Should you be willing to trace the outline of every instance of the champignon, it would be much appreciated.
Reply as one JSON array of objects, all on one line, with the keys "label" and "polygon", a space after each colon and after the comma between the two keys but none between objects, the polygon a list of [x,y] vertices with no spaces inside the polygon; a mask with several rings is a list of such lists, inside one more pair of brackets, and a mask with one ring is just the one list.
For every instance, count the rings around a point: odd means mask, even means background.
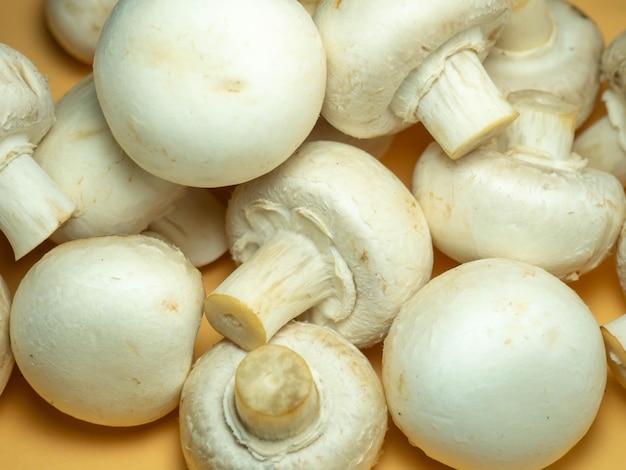
[{"label": "champignon", "polygon": [[600,85],[600,62],[604,46],[604,38],[597,24],[568,1],[562,0],[514,0],[510,19],[482,64],[484,68],[505,96],[516,90],[532,89],[550,92],[579,108],[576,124],[577,129],[585,122],[593,110]]},{"label": "champignon", "polygon": [[208,295],[205,304],[205,316],[217,331],[243,348],[250,350],[265,344],[274,333],[290,320],[297,317],[326,326],[339,332],[360,348],[382,341],[401,304],[430,278],[433,262],[433,250],[428,228],[420,207],[408,189],[394,174],[368,153],[344,143],[328,141],[306,142],[284,163],[268,174],[236,187],[227,206],[226,231],[231,254],[238,267]]},{"label": "champignon", "polygon": [[612,173],[621,181],[622,185],[626,185],[626,41],[626,30],[616,36],[607,46],[602,57],[601,68],[602,80],[608,84],[602,94],[602,100],[606,109],[606,113],[577,136],[574,142],[574,150],[588,161],[589,166]]},{"label": "champignon", "polygon": [[420,157],[414,169],[412,189],[424,212],[436,247],[455,260],[461,262],[488,257],[509,257],[542,267],[559,278],[570,281],[593,269],[609,255],[616,241],[626,213],[626,198],[620,182],[611,174],[587,167],[582,159],[571,151],[576,119],[576,107],[549,93],[529,90],[514,92],[508,97],[520,114],[519,118],[500,135],[497,142],[482,147],[458,161],[451,161],[437,144],[430,144]]},{"label": "champignon", "polygon": [[391,417],[410,442],[432,458],[454,468],[468,470],[540,470],[559,459],[581,440],[595,419],[605,390],[607,371],[602,335],[593,314],[575,291],[543,269],[521,262],[502,258],[477,260],[459,265],[432,279],[405,304],[394,321],[384,344],[382,362],[382,380]]},{"label": "champignon", "polygon": [[326,84],[326,65],[324,48],[310,14],[295,0],[193,0],[182,3],[175,0],[121,0],[112,11],[102,31],[95,54],[93,67],[96,89],[103,113],[115,138],[130,157],[141,167],[159,177],[188,186],[211,187],[234,185],[265,174],[288,158],[304,140],[314,126],[320,112]]},{"label": "champignon", "polygon": [[74,240],[55,246],[30,268],[17,287],[11,311],[10,332],[12,350],[18,367],[26,380],[39,395],[57,409],[80,420],[108,426],[133,426],[153,421],[172,411],[178,404],[181,389],[192,365],[195,339],[200,326],[205,291],[201,274],[177,248],[156,238],[140,235],[115,235]]},{"label": "champignon", "polygon": [[397,132],[420,121],[451,158],[459,158],[505,128],[517,116],[487,74],[481,63],[509,18],[510,2],[501,0],[441,1],[360,0],[339,2],[321,1],[313,16],[326,50],[328,76],[322,115],[335,127],[346,134],[361,138],[368,138]]},{"label": "champignon", "polygon": [[14,359],[11,348],[9,329],[10,312],[12,300],[10,291],[4,278],[0,276],[0,395],[4,390],[8,382],[14,367]]},{"label": "champignon", "polygon": [[370,469],[377,461],[387,428],[387,410],[380,380],[364,355],[343,337],[323,327],[301,322],[290,322],[279,331],[268,344],[248,353],[225,339],[213,346],[198,359],[184,385],[179,409],[181,442],[185,459],[190,469],[199,470],[218,468],[265,469],[315,468],[333,470]]},{"label": "champignon", "polygon": [[32,158],[33,150],[54,123],[54,102],[48,82],[28,58],[8,45],[0,44],[0,101],[2,105],[0,112],[0,157],[2,161],[0,168],[0,228],[11,245],[16,259],[20,259],[44,241],[65,221],[71,216],[75,208],[72,202]]},{"label": "champignon", "polygon": [[46,23],[52,35],[66,52],[81,62],[88,64],[92,63],[97,41],[104,23],[110,12],[118,0],[46,0],[44,4],[44,12]]}]

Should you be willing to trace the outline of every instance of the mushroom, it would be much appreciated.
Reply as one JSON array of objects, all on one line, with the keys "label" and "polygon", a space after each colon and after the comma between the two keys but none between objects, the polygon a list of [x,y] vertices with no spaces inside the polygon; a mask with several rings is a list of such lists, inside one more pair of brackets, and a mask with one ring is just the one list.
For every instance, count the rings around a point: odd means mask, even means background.
[{"label": "mushroom", "polygon": [[4,390],[8,382],[14,367],[14,359],[11,348],[9,330],[9,326],[11,303],[11,294],[4,278],[0,276],[0,395]]},{"label": "mushroom", "polygon": [[436,2],[418,1],[411,2],[392,0],[363,0],[351,2],[322,1],[313,16],[326,50],[328,75],[322,115],[335,127],[346,134],[361,138],[368,138],[397,132],[420,121],[451,158],[459,158],[505,128],[517,115],[487,74],[481,63],[507,21],[510,11],[510,2],[501,0],[441,1]]},{"label": "mushroom", "polygon": [[97,41],[104,23],[110,12],[118,1],[116,0],[46,0],[44,4],[44,13],[47,26],[55,39],[65,51],[76,59],[86,64],[92,63]]},{"label": "mushroom", "polygon": [[178,405],[181,389],[192,365],[195,339],[202,319],[202,304],[205,292],[201,274],[177,248],[156,238],[140,235],[114,235],[74,240],[55,246],[30,268],[17,287],[11,311],[10,332],[11,344],[16,363],[25,379],[42,398],[62,412],[84,421],[109,426],[133,426],[153,421],[172,411]]},{"label": "mushroom", "polygon": [[574,142],[574,150],[588,161],[589,166],[612,173],[619,179],[622,185],[626,185],[626,46],[626,30],[616,36],[607,46],[602,57],[601,68],[603,80],[608,84],[602,94],[602,100],[605,106],[606,114],[597,120],[577,136]]},{"label": "mushroom", "polygon": [[54,123],[54,102],[48,82],[41,74],[32,61],[16,50],[5,44],[0,44],[0,101],[2,105],[0,112],[0,157],[2,161],[0,167],[0,228],[11,245],[16,260],[21,258],[43,242],[66,220],[71,216],[75,208],[70,200],[32,158],[33,150]]},{"label": "mushroom", "polygon": [[603,34],[597,24],[568,1],[560,0],[514,0],[510,19],[482,64],[484,68],[505,96],[517,90],[534,89],[549,92],[556,95],[579,108],[576,124],[577,129],[587,120],[594,108],[600,84],[600,61],[604,46]]},{"label": "mushroom", "polygon": [[328,141],[306,142],[284,163],[268,174],[236,187],[227,206],[226,231],[231,254],[238,267],[208,295],[205,304],[205,315],[214,329],[244,349],[251,350],[264,344],[288,321],[297,317],[335,330],[359,347],[367,347],[382,340],[402,303],[430,278],[433,262],[433,250],[428,228],[420,207],[406,186],[388,169],[368,153],[344,143]]},{"label": "mushroom", "polygon": [[184,3],[170,0],[121,0],[112,11],[102,31],[95,54],[93,67],[96,90],[105,117],[115,138],[128,155],[141,167],[158,177],[188,186],[213,187],[235,185],[267,173],[288,158],[305,139],[314,126],[320,112],[326,84],[325,52],[312,18],[297,1],[192,0]]},{"label": "mushroom", "polygon": [[377,462],[387,428],[387,409],[380,380],[365,356],[343,337],[323,327],[301,322],[290,322],[279,331],[268,344],[248,353],[225,339],[213,346],[198,359],[184,385],[179,408],[181,444],[186,462],[190,469],[199,470],[219,468],[255,469],[268,468],[277,469],[312,468],[346,470],[369,469]]},{"label": "mushroom", "polygon": [[464,263],[434,278],[404,304],[385,339],[382,358],[382,379],[391,418],[410,442],[432,458],[454,468],[467,470],[524,469],[542,469],[560,458],[582,439],[595,419],[605,391],[607,371],[603,341],[598,324],[591,311],[575,291],[543,269],[515,260],[493,258]]},{"label": "mushroom", "polygon": [[80,238],[105,235],[138,233],[149,229],[151,234],[165,238],[179,247],[189,256],[195,266],[206,265],[227,251],[224,230],[224,207],[206,189],[186,187],[157,177],[143,170],[125,154],[113,137],[101,111],[95,91],[93,75],[89,74],[70,89],[56,104],[56,121],[33,153],[33,157],[40,166],[68,196],[76,207],[74,214],[49,237],[57,243]]},{"label": "mushroom", "polygon": [[508,98],[521,115],[490,145],[485,145],[458,161],[451,161],[436,143],[430,144],[420,157],[414,169],[412,189],[425,214],[435,246],[458,263],[488,257],[508,257],[542,267],[559,278],[570,281],[593,269],[609,255],[616,241],[626,213],[626,199],[622,186],[613,175],[585,166],[585,161],[571,151],[576,119],[576,107],[547,92],[524,90],[511,93]]}]

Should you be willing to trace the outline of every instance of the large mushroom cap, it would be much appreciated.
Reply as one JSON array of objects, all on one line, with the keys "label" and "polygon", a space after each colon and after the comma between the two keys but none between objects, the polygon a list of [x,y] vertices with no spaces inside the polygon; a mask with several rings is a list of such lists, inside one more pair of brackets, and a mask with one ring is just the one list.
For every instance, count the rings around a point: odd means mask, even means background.
[{"label": "large mushroom cap", "polygon": [[473,470],[505,469],[510,470],[541,469],[561,458],[585,435],[595,418],[604,394],[607,370],[603,341],[597,321],[580,297],[564,283],[540,268],[508,259],[486,259],[463,264],[434,278],[403,306],[385,341],[383,353],[382,378],[391,416],[413,445],[420,448],[428,455],[454,468]]},{"label": "large mushroom cap", "polygon": [[222,340],[202,355],[195,364],[183,388],[179,411],[182,448],[189,469],[200,470],[218,468],[290,470],[296,468],[315,468],[333,470],[369,469],[376,463],[387,428],[387,413],[382,387],[374,370],[363,354],[351,344],[334,332],[315,325],[292,321],[271,338],[270,345],[284,346],[299,354],[309,367],[319,394],[319,414],[302,432],[292,437],[274,441],[259,439],[245,430],[235,410],[233,383],[237,368],[248,354],[228,340]]},{"label": "large mushroom cap", "polygon": [[131,235],[86,238],[67,242],[52,248],[27,272],[17,288],[11,312],[10,330],[12,350],[21,373],[37,393],[59,410],[81,420],[111,426],[129,426],[141,424],[160,418],[177,406],[180,392],[192,364],[194,344],[202,316],[202,304],[205,294],[201,274],[178,249],[153,237]]}]

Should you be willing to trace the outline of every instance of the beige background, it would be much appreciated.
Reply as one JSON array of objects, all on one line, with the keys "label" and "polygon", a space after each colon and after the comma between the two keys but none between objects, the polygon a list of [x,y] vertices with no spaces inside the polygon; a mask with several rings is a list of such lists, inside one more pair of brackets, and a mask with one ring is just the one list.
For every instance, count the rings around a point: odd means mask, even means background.
[{"label": "beige background", "polygon": [[[152,424],[126,429],[100,427],[75,420],[62,414],[40,399],[29,387],[16,369],[0,401],[0,468],[13,470],[28,469],[125,469],[176,470],[185,468],[179,445],[176,411]],[[89,68],[74,61],[55,44],[45,27],[42,16],[42,0],[0,0],[0,41],[13,47],[29,57],[49,79],[55,98],[59,98],[78,80],[89,72]],[[588,435],[564,458],[549,468],[553,470],[625,469],[626,465],[626,393],[610,375],[605,398],[597,418]],[[600,323],[607,322],[626,311],[626,304],[615,275],[614,261],[611,257],[597,269],[572,285],[590,307]],[[400,432],[391,424],[382,456],[376,468],[380,470],[399,469],[423,469],[436,470],[448,468],[429,459],[418,449],[411,446]],[[430,140],[420,125],[398,135],[390,152],[383,161],[408,184],[417,156]],[[622,0],[576,0],[572,1],[599,24],[607,42],[626,27],[626,2]],[[46,244],[18,262],[13,261],[11,249],[5,239],[0,235],[0,270],[13,292],[26,270],[52,245]],[[207,290],[212,289],[233,267],[226,256],[203,271]],[[198,340],[195,354],[200,354],[219,338],[205,322]],[[437,253],[435,275],[455,265],[452,261]],[[379,371],[381,347],[375,347],[365,352]],[[592,121],[604,113],[602,106],[598,105]]]}]

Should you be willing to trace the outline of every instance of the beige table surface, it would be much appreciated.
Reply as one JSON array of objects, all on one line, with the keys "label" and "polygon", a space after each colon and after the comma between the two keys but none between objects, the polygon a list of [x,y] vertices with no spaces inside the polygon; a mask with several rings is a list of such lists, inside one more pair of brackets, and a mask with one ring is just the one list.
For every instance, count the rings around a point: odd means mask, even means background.
[{"label": "beige table surface", "polygon": [[[177,414],[173,412],[157,422],[133,428],[110,428],[88,424],[63,415],[38,397],[29,387],[16,368],[0,400],[0,469],[13,470],[70,469],[127,469],[174,470],[186,468],[179,446]],[[90,69],[67,56],[52,39],[45,26],[42,15],[43,0],[0,0],[0,40],[28,56],[49,79],[55,99],[59,98]],[[609,375],[606,393],[597,418],[589,432],[573,450],[549,469],[554,470],[626,469],[626,391]],[[615,274],[614,259],[610,258],[596,270],[572,285],[591,308],[601,325],[626,311],[626,303]],[[435,470],[447,468],[425,456],[420,450],[411,446],[400,432],[391,424],[381,458],[376,468],[380,470],[400,469]],[[419,125],[400,134],[383,160],[407,185],[418,155],[431,139]],[[626,0],[574,0],[572,1],[599,24],[607,42],[626,27]],[[0,270],[13,292],[28,268],[52,245],[47,243],[16,263],[6,240],[0,234]],[[225,255],[203,271],[207,291],[211,289],[234,267]],[[200,354],[220,338],[204,322],[197,341],[196,354]],[[456,265],[437,252],[434,275]],[[381,346],[365,351],[375,368],[380,371]],[[597,119],[605,112],[599,104],[590,121]]]}]

